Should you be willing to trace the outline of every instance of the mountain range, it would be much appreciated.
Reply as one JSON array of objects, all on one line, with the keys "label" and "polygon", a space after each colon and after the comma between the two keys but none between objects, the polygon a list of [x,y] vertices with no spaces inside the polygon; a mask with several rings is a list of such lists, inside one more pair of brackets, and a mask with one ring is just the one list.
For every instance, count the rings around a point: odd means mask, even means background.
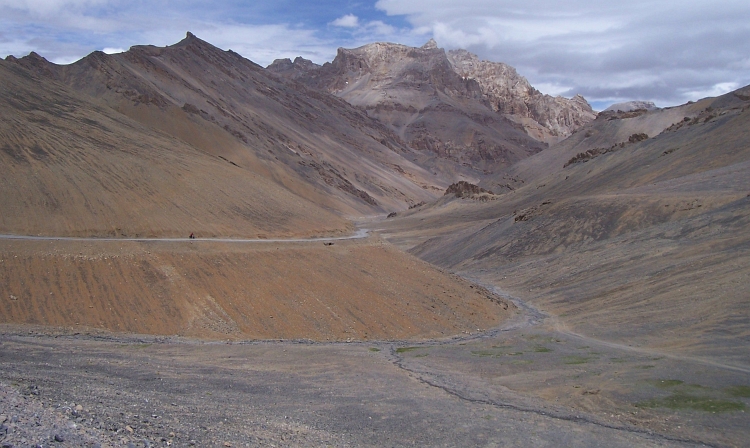
[{"label": "mountain range", "polygon": [[[539,92],[509,65],[482,60],[465,50],[443,50],[432,40],[420,48],[383,42],[338,51],[335,59],[320,66],[302,58],[277,60],[265,69],[231,50],[222,50],[190,34],[170,47],[136,46],[117,54],[93,53],[70,65],[55,65],[36,53],[0,62],[0,324],[51,333],[138,334],[209,339],[373,342],[341,350],[368,362],[383,348],[382,365],[408,372],[409,382],[470,406],[487,406],[573,425],[581,435],[593,427],[631,437],[661,434],[667,442],[738,446],[747,440],[747,423],[750,320],[750,85],[717,97],[661,109],[645,101],[623,102],[596,114],[583,97],[553,97]],[[310,344],[310,353],[342,347]]]}]

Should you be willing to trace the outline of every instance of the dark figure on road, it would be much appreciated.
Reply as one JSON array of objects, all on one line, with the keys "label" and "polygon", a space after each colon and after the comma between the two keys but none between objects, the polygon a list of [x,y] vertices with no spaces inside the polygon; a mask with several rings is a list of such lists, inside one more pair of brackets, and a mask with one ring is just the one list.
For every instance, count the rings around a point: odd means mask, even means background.
[{"label": "dark figure on road", "polygon": [[195,239],[194,233],[191,232],[190,236],[188,237],[191,239]]}]

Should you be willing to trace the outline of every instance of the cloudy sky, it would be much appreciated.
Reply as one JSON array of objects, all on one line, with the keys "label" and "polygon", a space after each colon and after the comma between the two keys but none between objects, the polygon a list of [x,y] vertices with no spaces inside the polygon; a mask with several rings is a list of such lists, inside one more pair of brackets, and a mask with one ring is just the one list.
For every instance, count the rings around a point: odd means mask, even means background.
[{"label": "cloudy sky", "polygon": [[465,48],[488,60],[505,62],[513,66],[539,90],[554,95],[582,94],[599,110],[612,103],[633,99],[650,100],[662,107],[716,95],[750,84],[750,0],[631,0],[627,1],[551,0],[341,0],[311,2],[307,0],[206,1],[192,0],[0,0],[0,55],[23,56],[33,50],[55,63],[70,63],[95,50],[118,52],[137,44],[169,45],[182,39],[188,30],[220,48],[233,50],[264,66],[277,58],[301,56],[319,63],[332,60],[338,47],[354,47],[378,40],[420,46],[432,37],[445,49]]}]

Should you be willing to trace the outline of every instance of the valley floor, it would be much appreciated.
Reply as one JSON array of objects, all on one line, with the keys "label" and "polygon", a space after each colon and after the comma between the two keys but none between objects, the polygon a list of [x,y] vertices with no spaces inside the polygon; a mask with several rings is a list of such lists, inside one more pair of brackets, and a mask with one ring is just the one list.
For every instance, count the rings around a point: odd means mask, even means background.
[{"label": "valley floor", "polygon": [[[519,301],[522,312],[495,329],[442,341],[406,341],[339,343],[209,341],[171,337],[59,334],[6,325],[0,341],[0,376],[7,442],[19,446],[38,443],[45,447],[58,435],[56,446],[423,446],[742,446],[747,436],[750,374],[747,369],[722,366],[696,360],[639,351],[555,330],[548,317]],[[39,427],[34,421],[54,422]]]},{"label": "valley floor", "polygon": [[[0,253],[11,299],[3,296],[5,323],[0,328],[0,442],[16,446],[263,446],[744,446],[750,425],[750,368],[741,363],[587,337],[568,330],[560,316],[548,314],[488,283],[485,288],[430,266],[376,238],[337,242],[329,247],[319,241],[237,246],[207,241],[1,241]],[[80,315],[60,315],[61,322],[23,321],[54,315],[44,307],[55,302],[41,293],[52,287],[52,296],[79,298],[62,304]],[[257,286],[258,296],[275,297],[275,303],[246,300],[248,309],[239,308],[231,291],[253,292]],[[306,317],[326,303],[337,306],[326,319],[292,320],[295,313]],[[163,307],[195,294],[189,311]],[[346,315],[368,315],[368,305],[381,310],[364,322],[347,321]],[[303,295],[270,274],[275,273],[306,289]],[[318,297],[318,306],[306,310],[302,297]],[[141,302],[147,289],[164,301]],[[105,304],[118,308],[110,313],[88,311]],[[86,315],[99,321],[80,326]],[[116,322],[133,327],[117,331]],[[199,300],[213,296],[210,306]],[[316,336],[302,339],[295,332]],[[135,312],[147,304],[148,312]]]},{"label": "valley floor", "polygon": [[[727,383],[748,378],[745,373],[711,370],[712,384],[684,385],[670,379],[675,371],[707,369],[681,361],[634,354],[559,336],[544,330],[514,329],[494,336],[442,344],[403,345],[396,343],[317,344],[273,343],[230,344],[136,338],[100,339],[71,336],[4,335],[0,346],[6,427],[13,428],[3,442],[21,446],[38,443],[44,446],[56,437],[70,441],[57,446],[145,446],[245,446],[272,445],[283,446],[653,446],[742,445],[747,423],[746,413],[718,413],[681,409],[664,411],[654,405],[679,394],[701,395],[705,407],[713,397],[724,396]],[[35,427],[23,410],[32,404],[57,418],[55,427]],[[735,397],[715,400],[716,404],[740,402]],[[704,382],[705,375],[696,375],[695,382]]]}]

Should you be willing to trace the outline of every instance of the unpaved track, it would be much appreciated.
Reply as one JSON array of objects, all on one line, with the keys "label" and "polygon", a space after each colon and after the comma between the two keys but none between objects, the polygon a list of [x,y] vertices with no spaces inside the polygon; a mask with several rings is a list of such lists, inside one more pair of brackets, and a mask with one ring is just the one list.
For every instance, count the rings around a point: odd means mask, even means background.
[{"label": "unpaved track", "polygon": [[207,242],[230,243],[286,243],[319,242],[349,240],[366,238],[369,233],[368,229],[359,229],[351,236],[333,237],[299,238],[256,238],[252,239],[246,238],[155,238],[125,238],[89,237],[36,236],[26,235],[0,234],[0,239],[9,240],[48,241],[68,241],[91,242]]},{"label": "unpaved track", "polygon": [[[578,340],[582,343],[591,343],[608,347],[615,350],[631,352],[653,356],[663,357],[695,363],[727,370],[750,374],[750,366],[732,365],[709,359],[647,348],[617,343],[588,336],[571,331],[557,316],[548,315],[526,302],[505,292],[494,286],[483,284],[482,285],[497,295],[513,303],[521,311],[520,316],[516,319],[519,323],[511,328],[516,329],[521,329],[546,323],[551,324],[552,332]],[[481,336],[490,336],[494,333],[490,331]],[[502,328],[507,328],[507,322]]]}]

